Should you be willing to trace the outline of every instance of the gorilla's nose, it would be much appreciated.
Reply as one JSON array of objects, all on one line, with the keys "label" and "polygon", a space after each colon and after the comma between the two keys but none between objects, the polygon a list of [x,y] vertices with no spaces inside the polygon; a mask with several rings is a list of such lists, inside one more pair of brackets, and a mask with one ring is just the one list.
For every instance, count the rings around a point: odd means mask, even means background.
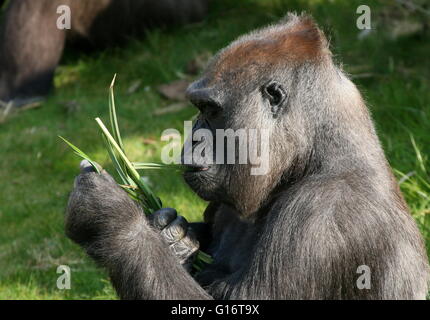
[{"label": "gorilla's nose", "polygon": [[186,92],[186,96],[189,101],[194,105],[201,111],[203,112],[208,109],[222,109],[222,104],[216,90],[212,88],[201,86],[201,81],[196,81],[191,84],[188,88]]}]

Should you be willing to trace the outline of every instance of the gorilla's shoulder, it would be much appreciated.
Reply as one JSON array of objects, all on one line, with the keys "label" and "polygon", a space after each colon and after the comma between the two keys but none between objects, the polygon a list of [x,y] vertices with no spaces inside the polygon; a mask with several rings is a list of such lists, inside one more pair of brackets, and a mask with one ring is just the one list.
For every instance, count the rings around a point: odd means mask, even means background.
[{"label": "gorilla's shoulder", "polygon": [[369,177],[359,173],[355,174],[351,172],[347,174],[329,174],[313,175],[306,178],[279,193],[271,211],[280,218],[289,220],[294,216],[298,216],[302,220],[307,218],[312,219],[335,219],[342,215],[361,215],[374,214],[384,210],[383,199],[388,199],[385,193],[381,192]]}]

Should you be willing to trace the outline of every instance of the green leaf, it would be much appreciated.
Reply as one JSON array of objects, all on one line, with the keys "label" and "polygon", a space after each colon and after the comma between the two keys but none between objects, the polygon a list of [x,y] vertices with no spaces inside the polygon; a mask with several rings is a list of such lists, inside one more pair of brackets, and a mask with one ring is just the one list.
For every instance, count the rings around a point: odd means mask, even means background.
[{"label": "green leaf", "polygon": [[114,86],[116,78],[116,74],[115,74],[110,86],[109,91],[109,111],[110,119],[112,134],[115,140],[121,149],[122,150],[124,150],[123,143],[122,141],[118,123],[115,104],[114,91]]},{"label": "green leaf", "polygon": [[100,171],[98,167],[94,161],[87,155],[77,147],[70,142],[68,140],[61,136],[57,136],[61,139],[74,150],[75,154],[84,159],[88,161],[98,174]]},{"label": "green leaf", "polygon": [[161,208],[160,201],[141,178],[139,174],[116,141],[113,137],[100,118],[95,119],[99,126],[102,130],[104,135],[112,146],[114,150],[118,155],[121,161],[123,161],[128,173],[129,173],[131,178],[137,185],[141,190],[147,201],[150,207],[151,211],[157,210]]},{"label": "green leaf", "polygon": [[184,171],[186,167],[180,164],[164,164],[156,163],[136,162],[132,162],[133,166],[138,170],[150,169],[151,170],[163,169],[164,170],[174,170],[180,172]]},{"label": "green leaf", "polygon": [[105,136],[105,135],[102,134],[103,139],[105,143],[107,151],[114,166],[121,180],[124,185],[132,185],[134,184],[132,180],[128,177],[124,167],[120,162],[116,156],[114,151],[111,145]]}]

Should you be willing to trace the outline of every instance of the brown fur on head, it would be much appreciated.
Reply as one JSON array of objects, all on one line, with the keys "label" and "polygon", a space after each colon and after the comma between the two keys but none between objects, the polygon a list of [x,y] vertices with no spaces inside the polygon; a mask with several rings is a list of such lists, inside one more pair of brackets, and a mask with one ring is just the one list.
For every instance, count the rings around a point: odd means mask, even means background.
[{"label": "brown fur on head", "polygon": [[324,35],[319,29],[311,17],[303,14],[299,16],[292,14],[288,14],[279,24],[273,25],[251,33],[239,38],[226,48],[220,52],[212,67],[215,71],[215,77],[221,77],[224,72],[226,72],[243,67],[250,63],[264,65],[277,65],[286,63],[299,64],[309,61],[315,61],[326,58],[331,56],[328,47],[328,43]]}]

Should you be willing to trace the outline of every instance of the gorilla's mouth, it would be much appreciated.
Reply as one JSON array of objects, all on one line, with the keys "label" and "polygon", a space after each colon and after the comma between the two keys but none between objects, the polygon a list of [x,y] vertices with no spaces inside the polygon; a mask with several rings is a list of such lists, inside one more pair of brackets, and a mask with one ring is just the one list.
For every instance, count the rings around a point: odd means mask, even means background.
[{"label": "gorilla's mouth", "polygon": [[200,172],[209,170],[210,167],[206,166],[196,165],[186,165],[185,173],[186,172],[190,172],[192,173],[196,172]]},{"label": "gorilla's mouth", "polygon": [[215,166],[190,164],[192,165],[186,165],[185,171],[183,173],[183,177],[185,181],[194,192],[201,198],[207,201],[212,201],[214,198],[221,181],[220,179],[220,175],[218,174]]}]

